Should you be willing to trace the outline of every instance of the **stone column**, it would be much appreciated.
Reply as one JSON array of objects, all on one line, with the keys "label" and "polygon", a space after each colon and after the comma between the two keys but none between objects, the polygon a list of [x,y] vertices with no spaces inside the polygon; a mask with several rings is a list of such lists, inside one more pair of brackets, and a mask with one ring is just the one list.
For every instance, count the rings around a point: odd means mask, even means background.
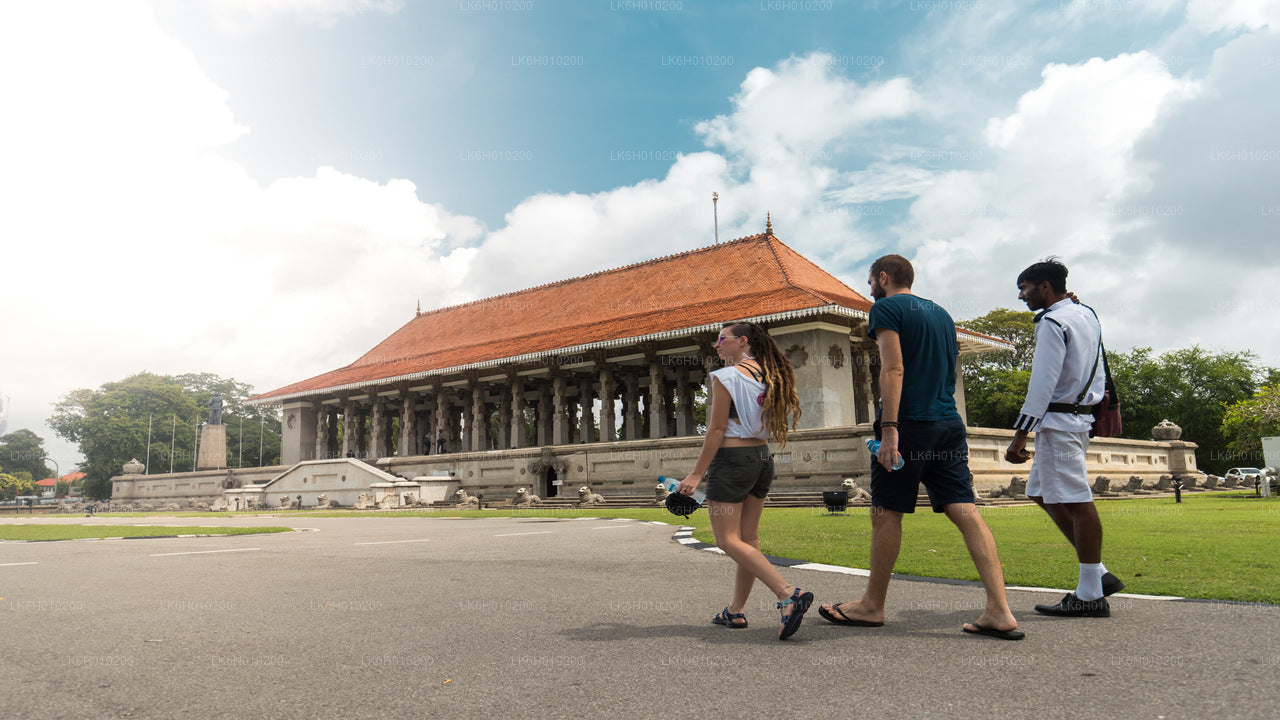
[{"label": "stone column", "polygon": [[553,410],[547,387],[543,384],[539,386],[537,408],[536,437],[538,446],[552,445]]},{"label": "stone column", "polygon": [[356,431],[355,412],[356,414],[355,404],[348,399],[343,405],[343,434],[341,450],[341,454],[344,458],[355,452],[355,435]]},{"label": "stone column", "polygon": [[497,444],[497,449],[509,449],[511,445],[512,413],[511,388],[509,384],[502,387],[497,403],[499,416]]},{"label": "stone column", "polygon": [[337,410],[330,410],[328,413],[326,447],[326,457],[333,458],[338,456],[338,430],[339,418]]},{"label": "stone column", "polygon": [[602,363],[599,375],[601,407],[599,425],[599,442],[611,442],[617,440],[615,409],[615,404],[614,400],[616,388],[616,383],[612,371]]},{"label": "stone column", "polygon": [[678,405],[676,421],[676,435],[681,437],[695,434],[695,417],[693,411],[693,400],[694,392],[689,379],[689,371],[686,366],[682,366],[679,371],[676,386],[676,395],[678,399]]},{"label": "stone column", "polygon": [[655,439],[664,437],[666,424],[665,389],[662,367],[659,361],[655,358],[649,362],[649,388],[647,409],[649,418],[649,438]]},{"label": "stone column", "polygon": [[362,406],[357,414],[356,436],[357,440],[357,456],[361,459],[366,459],[370,453],[370,410]]},{"label": "stone column", "polygon": [[625,387],[623,399],[624,405],[624,427],[626,440],[636,440],[641,438],[641,422],[639,408],[639,377],[628,372],[623,379]]},{"label": "stone column", "polygon": [[773,329],[771,334],[793,366],[802,414],[798,429],[850,426],[856,424],[855,397],[853,374],[849,368],[852,349],[849,328],[823,322]]},{"label": "stone column", "polygon": [[328,412],[321,404],[318,409],[315,431],[315,447],[313,459],[328,459],[328,455],[329,417]]},{"label": "stone column", "polygon": [[450,432],[448,428],[449,418],[449,410],[450,404],[447,391],[442,387],[437,386],[436,391],[436,403],[435,420],[432,434],[429,441],[433,444],[429,451],[432,455],[441,451],[436,443],[436,435],[439,430],[445,430],[446,441],[449,438]]},{"label": "stone column", "polygon": [[567,406],[565,394],[566,388],[565,379],[561,374],[553,378],[552,387],[553,425],[551,442],[555,445],[569,444],[569,432]]},{"label": "stone column", "polygon": [[579,442],[588,443],[595,442],[594,394],[591,376],[582,376],[579,383],[579,390],[578,403],[580,412],[579,423]]},{"label": "stone column", "polygon": [[524,415],[525,400],[524,395],[524,384],[522,376],[516,375],[511,379],[511,398],[509,414],[509,440],[508,447],[514,449],[526,446]]},{"label": "stone column", "polygon": [[386,411],[385,402],[374,395],[371,422],[371,452],[374,459],[388,456],[387,448],[389,439],[386,432],[386,420],[388,415]]},{"label": "stone column", "polygon": [[400,419],[400,432],[399,445],[397,455],[403,457],[417,455],[418,429],[417,414],[415,410],[416,401],[406,389],[401,391],[402,405]]},{"label": "stone column", "polygon": [[869,423],[874,421],[876,409],[876,405],[872,383],[873,373],[877,371],[873,364],[873,359],[879,357],[866,350],[858,354],[857,371],[859,375],[858,382],[859,394],[857,408],[857,422]]},{"label": "stone column", "polygon": [[579,442],[578,408],[578,402],[576,397],[566,396],[567,420],[568,430],[569,436],[567,441],[571,444],[575,444]]},{"label": "stone column", "polygon": [[470,385],[471,389],[470,438],[470,451],[476,452],[484,449],[485,429],[487,424],[484,414],[484,398],[485,390],[480,383],[473,381]]},{"label": "stone column", "polygon": [[[294,401],[283,405],[283,422],[281,442],[282,464],[291,465],[301,461],[313,459],[315,448],[316,426],[316,410],[310,401]],[[225,426],[206,426],[206,428],[213,427],[223,434],[222,448],[217,451],[221,456],[211,452],[208,463],[197,467],[218,468],[225,467]],[[209,450],[214,450],[212,445]]]}]

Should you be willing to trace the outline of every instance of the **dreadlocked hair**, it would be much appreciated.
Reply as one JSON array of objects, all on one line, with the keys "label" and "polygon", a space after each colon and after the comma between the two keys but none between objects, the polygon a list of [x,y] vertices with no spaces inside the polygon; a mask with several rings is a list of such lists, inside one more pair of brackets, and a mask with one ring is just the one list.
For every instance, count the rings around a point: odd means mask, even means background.
[{"label": "dreadlocked hair", "polygon": [[749,352],[761,365],[766,386],[764,408],[764,417],[770,438],[785,447],[789,430],[795,428],[801,416],[801,412],[793,368],[773,339],[764,328],[754,323],[739,322],[725,325],[735,337],[745,337],[748,341]]}]

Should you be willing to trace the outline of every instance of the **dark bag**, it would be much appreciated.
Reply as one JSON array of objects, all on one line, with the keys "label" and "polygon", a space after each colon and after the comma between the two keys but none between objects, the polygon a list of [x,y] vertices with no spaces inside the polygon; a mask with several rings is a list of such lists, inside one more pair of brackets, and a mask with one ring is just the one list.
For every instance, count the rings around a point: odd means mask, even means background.
[{"label": "dark bag", "polygon": [[1120,437],[1123,427],[1120,405],[1120,400],[1109,369],[1104,348],[1100,344],[1100,352],[1105,374],[1104,389],[1104,396],[1101,402],[1094,406],[1094,418],[1090,432],[1090,437]]}]

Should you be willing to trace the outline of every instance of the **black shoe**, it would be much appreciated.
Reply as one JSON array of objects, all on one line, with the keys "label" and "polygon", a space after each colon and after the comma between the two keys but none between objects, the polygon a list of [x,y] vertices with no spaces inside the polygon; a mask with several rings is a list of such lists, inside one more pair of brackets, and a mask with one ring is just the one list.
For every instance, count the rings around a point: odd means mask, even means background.
[{"label": "black shoe", "polygon": [[1125,585],[1121,580],[1110,572],[1105,572],[1101,579],[1103,596],[1110,596],[1124,589]]},{"label": "black shoe", "polygon": [[1105,597],[1092,601],[1084,601],[1080,599],[1073,592],[1068,594],[1056,605],[1036,605],[1034,609],[1039,613],[1052,616],[1075,617],[1110,617],[1109,604]]}]

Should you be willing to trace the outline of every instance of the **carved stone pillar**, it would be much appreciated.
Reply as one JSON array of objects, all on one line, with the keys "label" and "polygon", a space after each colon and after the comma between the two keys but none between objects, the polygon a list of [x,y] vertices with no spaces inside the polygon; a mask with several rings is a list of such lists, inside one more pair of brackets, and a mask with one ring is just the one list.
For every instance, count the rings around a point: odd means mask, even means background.
[{"label": "carved stone pillar", "polygon": [[355,425],[355,406],[353,402],[346,400],[343,405],[342,416],[343,427],[341,453],[342,457],[347,457],[355,452],[355,442],[354,444],[356,430]]},{"label": "carved stone pillar", "polygon": [[552,444],[556,445],[569,444],[569,431],[567,405],[565,393],[566,389],[565,377],[558,375],[552,381],[552,395],[553,415]]},{"label": "carved stone pillar", "polygon": [[626,440],[636,440],[641,438],[641,418],[639,410],[639,379],[636,375],[629,373],[622,378],[625,386],[623,399],[624,405],[624,428]]},{"label": "carved stone pillar", "polygon": [[666,395],[662,367],[659,361],[655,358],[649,362],[649,388],[647,409],[649,418],[649,438],[654,439],[664,437],[666,424],[665,395]]},{"label": "carved stone pillar", "polygon": [[676,394],[678,401],[676,421],[676,435],[681,437],[695,434],[695,429],[693,407],[694,390],[689,380],[689,369],[682,365],[678,374],[676,386]]},{"label": "carved stone pillar", "polygon": [[470,440],[470,451],[475,452],[484,449],[487,421],[484,414],[484,401],[485,389],[480,383],[472,381],[471,387]]},{"label": "carved stone pillar", "polygon": [[615,399],[616,384],[612,371],[602,363],[599,375],[601,404],[599,424],[599,442],[611,442],[617,440],[615,409]]},{"label": "carved stone pillar", "polygon": [[386,433],[386,420],[388,415],[384,401],[374,396],[373,401],[371,423],[371,452],[374,459],[388,456],[387,447],[389,438]]},{"label": "carved stone pillar", "polygon": [[369,454],[369,415],[364,408],[360,408],[357,412],[356,425],[356,456],[364,460]]},{"label": "carved stone pillar", "polygon": [[497,449],[509,449],[511,445],[512,414],[511,385],[504,385],[497,401],[499,420],[497,427]]},{"label": "carved stone pillar", "polygon": [[511,380],[511,400],[508,413],[509,431],[509,441],[507,447],[514,449],[526,446],[524,415],[525,400],[524,395],[524,384],[522,376],[516,375]]},{"label": "carved stone pillar", "polygon": [[858,422],[867,423],[875,421],[876,403],[871,379],[876,369],[872,366],[873,356],[868,350],[859,354],[860,377],[859,390],[861,396],[858,411]]},{"label": "carved stone pillar", "polygon": [[547,386],[544,384],[539,387],[537,407],[536,436],[537,444],[543,447],[552,444],[553,410]]},{"label": "carved stone pillar", "polygon": [[437,386],[436,391],[436,406],[434,427],[430,440],[434,446],[429,449],[429,453],[442,453],[438,443],[439,432],[443,430],[446,442],[451,434],[448,429],[450,403],[447,391],[442,387]]},{"label": "carved stone pillar", "polygon": [[418,454],[416,447],[418,439],[418,429],[417,414],[415,410],[416,401],[406,389],[401,391],[402,404],[400,418],[400,437],[396,455],[404,457]]},{"label": "carved stone pillar", "polygon": [[595,442],[594,393],[592,379],[589,375],[580,379],[578,402],[580,412],[578,441],[585,443]]},{"label": "carved stone pillar", "polygon": [[568,433],[569,434],[568,441],[571,445],[579,442],[579,434],[578,413],[579,407],[577,397],[570,396],[566,398],[567,417]]},{"label": "carved stone pillar", "polygon": [[328,411],[321,405],[317,413],[317,417],[315,437],[315,459],[328,459],[329,417]]}]

